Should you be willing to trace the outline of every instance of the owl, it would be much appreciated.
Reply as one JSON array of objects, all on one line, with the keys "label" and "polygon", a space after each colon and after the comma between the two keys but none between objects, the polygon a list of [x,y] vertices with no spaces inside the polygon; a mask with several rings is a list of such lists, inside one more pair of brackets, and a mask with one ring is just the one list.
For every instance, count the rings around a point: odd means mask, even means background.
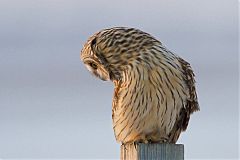
[{"label": "owl", "polygon": [[189,63],[170,51],[158,40],[151,35],[138,29],[123,27],[113,27],[115,28],[104,29],[91,36],[84,45],[82,50],[80,56],[86,67],[92,74],[104,81],[108,80],[114,82],[114,91],[112,105],[112,116],[114,133],[117,141],[123,144],[130,143],[176,143],[179,137],[181,132],[186,130],[190,117],[192,113],[199,110],[195,85],[194,74]]}]

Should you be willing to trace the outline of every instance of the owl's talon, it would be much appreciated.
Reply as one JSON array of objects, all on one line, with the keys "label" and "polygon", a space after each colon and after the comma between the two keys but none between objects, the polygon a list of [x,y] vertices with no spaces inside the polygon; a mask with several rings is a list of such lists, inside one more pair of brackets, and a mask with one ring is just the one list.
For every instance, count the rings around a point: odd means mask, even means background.
[{"label": "owl's talon", "polygon": [[123,146],[125,151],[127,150],[126,145],[123,143],[121,143],[121,146]]},{"label": "owl's talon", "polygon": [[133,142],[135,150],[136,149],[137,151],[137,146],[138,142]]},{"label": "owl's talon", "polygon": [[153,143],[153,142],[150,138],[148,141],[149,144]]}]

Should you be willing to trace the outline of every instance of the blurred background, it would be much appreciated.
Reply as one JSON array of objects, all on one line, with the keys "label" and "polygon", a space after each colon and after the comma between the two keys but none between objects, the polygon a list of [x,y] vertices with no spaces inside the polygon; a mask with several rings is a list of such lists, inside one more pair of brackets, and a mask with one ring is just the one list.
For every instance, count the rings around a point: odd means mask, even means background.
[{"label": "blurred background", "polygon": [[180,0],[168,0],[163,1],[155,0],[123,0],[119,1],[103,0],[99,1],[87,0],[0,0],[0,7],[0,153],[0,158],[45,158],[86,159],[90,158],[119,159],[120,144],[116,143],[112,129],[111,106],[114,85],[110,82],[103,82],[93,77],[85,68],[79,58],[80,50],[89,36],[102,29],[117,26],[125,26],[138,28],[151,34],[159,40],[172,51],[191,63],[196,75],[197,89],[201,111],[193,114],[186,132],[182,134],[178,142],[185,145],[185,159],[238,159],[238,110],[238,10],[238,2],[231,0]]}]

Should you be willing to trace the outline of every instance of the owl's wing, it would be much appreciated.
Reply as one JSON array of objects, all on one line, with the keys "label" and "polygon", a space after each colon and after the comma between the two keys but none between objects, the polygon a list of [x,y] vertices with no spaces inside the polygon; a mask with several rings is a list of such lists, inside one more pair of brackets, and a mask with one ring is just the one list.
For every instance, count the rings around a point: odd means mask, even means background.
[{"label": "owl's wing", "polygon": [[197,98],[194,76],[195,76],[191,67],[189,63],[184,60],[180,58],[178,58],[183,70],[185,78],[184,76],[184,78],[187,88],[188,86],[189,94],[189,98],[187,100],[186,106],[183,108],[185,108],[186,116],[187,117],[183,124],[183,131],[186,130],[188,123],[191,112],[192,113],[199,110],[200,109],[199,106]]},{"label": "owl's wing", "polygon": [[196,111],[200,110],[199,105],[197,99],[197,97],[195,85],[194,74],[192,69],[189,63],[182,59],[183,58],[178,58],[179,61],[181,65],[183,72],[183,78],[187,87],[189,93],[187,101],[185,105],[185,106],[182,107],[180,113],[172,130],[170,136],[170,142],[171,140],[174,144],[176,142],[181,132],[186,130],[189,122],[190,116],[190,114]]}]

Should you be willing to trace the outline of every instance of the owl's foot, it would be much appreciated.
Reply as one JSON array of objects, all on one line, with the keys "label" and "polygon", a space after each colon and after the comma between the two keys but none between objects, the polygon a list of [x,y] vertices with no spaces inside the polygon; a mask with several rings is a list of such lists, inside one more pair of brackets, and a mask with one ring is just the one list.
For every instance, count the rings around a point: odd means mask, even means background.
[{"label": "owl's foot", "polygon": [[169,143],[169,138],[167,137],[162,137],[161,139],[156,142],[157,143]]},{"label": "owl's foot", "polygon": [[139,142],[133,142],[135,150],[136,149],[137,151],[137,146]]},{"label": "owl's foot", "polygon": [[139,142],[129,142],[123,143],[122,141],[121,146],[125,147],[124,148],[124,150],[128,150],[127,149],[126,145],[134,145],[135,150],[137,147],[136,147]]},{"label": "owl's foot", "polygon": [[125,143],[121,142],[121,146],[125,147],[124,148],[124,150],[127,150],[126,145],[128,143]]},{"label": "owl's foot", "polygon": [[155,143],[152,139],[149,139],[148,142],[150,144]]}]

